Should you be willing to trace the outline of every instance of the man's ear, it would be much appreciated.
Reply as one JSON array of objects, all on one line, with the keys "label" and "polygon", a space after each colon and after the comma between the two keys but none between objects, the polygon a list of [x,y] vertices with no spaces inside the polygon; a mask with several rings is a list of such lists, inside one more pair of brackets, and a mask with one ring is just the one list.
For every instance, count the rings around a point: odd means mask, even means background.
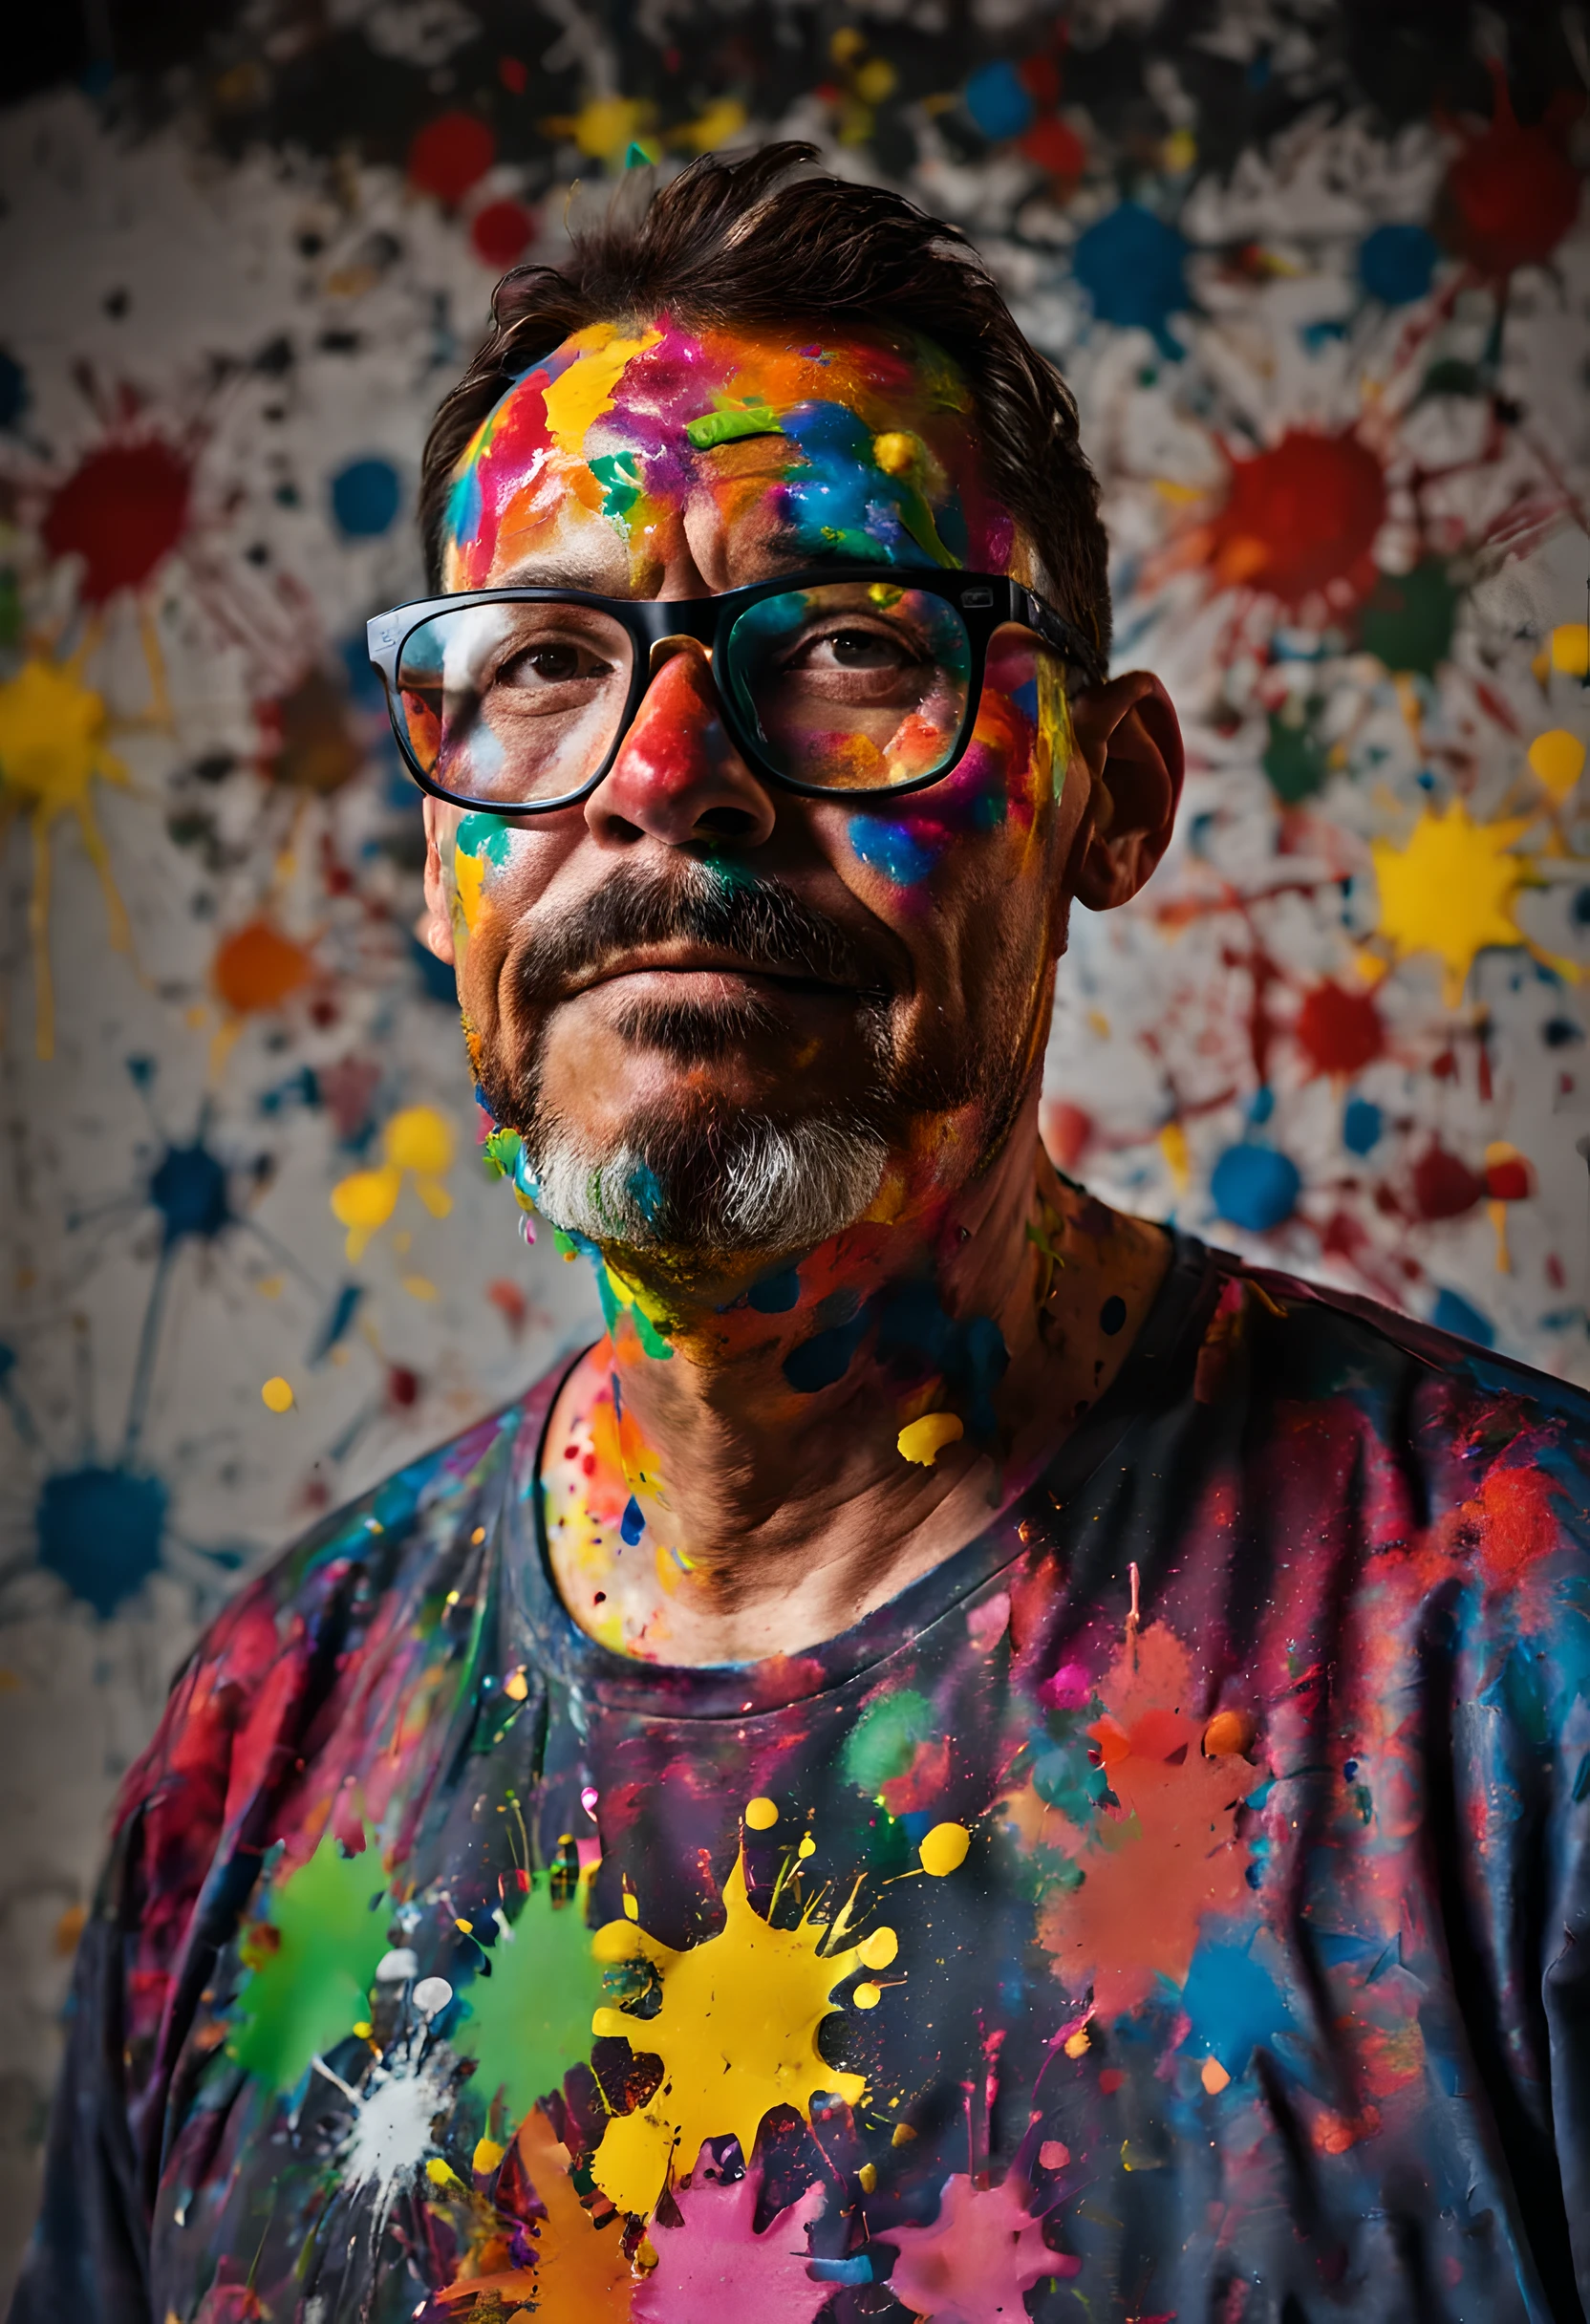
[{"label": "man's ear", "polygon": [[440,804],[427,794],[422,803],[426,849],[423,880],[425,905],[416,922],[415,933],[419,941],[441,962],[456,967],[456,956],[448,898],[440,853]]},{"label": "man's ear", "polygon": [[1071,890],[1079,902],[1097,912],[1128,902],[1147,882],[1169,845],[1182,786],[1185,760],[1178,716],[1161,680],[1148,673],[1132,671],[1077,698],[1071,707],[1076,748],[1093,778],[1090,809],[1079,829],[1071,866]]}]

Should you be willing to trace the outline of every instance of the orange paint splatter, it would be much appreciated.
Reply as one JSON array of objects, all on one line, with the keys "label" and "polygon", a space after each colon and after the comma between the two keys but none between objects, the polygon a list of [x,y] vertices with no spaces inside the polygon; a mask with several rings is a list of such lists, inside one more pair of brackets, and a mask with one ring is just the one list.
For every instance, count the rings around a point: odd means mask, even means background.
[{"label": "orange paint splatter", "polygon": [[1158,1622],[1127,1642],[1100,1689],[1107,1713],[1088,1730],[1101,1754],[1119,1810],[1101,1814],[1086,1834],[1058,1817],[1044,1838],[1069,1854],[1085,1877],[1080,1888],[1054,1896],[1041,1914],[1038,1934],[1067,1991],[1078,1995],[1091,1984],[1097,2012],[1107,2020],[1147,2000],[1160,1975],[1184,1984],[1205,1913],[1232,1910],[1243,1901],[1247,1850],[1235,1834],[1235,1814],[1252,1772],[1237,1754],[1206,1756],[1201,1747],[1203,1723],[1193,1711],[1188,1652],[1165,1624]]},{"label": "orange paint splatter", "polygon": [[218,995],[233,1012],[241,1016],[274,1009],[312,979],[314,965],[307,949],[284,935],[262,916],[245,924],[223,941],[212,961],[212,979]]}]

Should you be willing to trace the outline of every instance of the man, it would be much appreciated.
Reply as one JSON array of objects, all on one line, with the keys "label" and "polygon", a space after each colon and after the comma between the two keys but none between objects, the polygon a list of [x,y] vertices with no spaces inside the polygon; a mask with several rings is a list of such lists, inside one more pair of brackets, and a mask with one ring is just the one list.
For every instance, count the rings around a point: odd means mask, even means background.
[{"label": "man", "polygon": [[511,1407],[330,1520],[235,1602],[180,1677],[162,1731],[127,1786],[101,1904],[85,1935],[45,2209],[17,2312],[23,2319],[1576,2319],[1590,2273],[1587,1926],[1590,1601],[1579,1394],[1380,1310],[1259,1273],[1100,1204],[1047,1167],[1035,1135],[1039,1069],[1069,908],[1126,901],[1166,848],[1182,764],[1174,714],[1153,678],[1108,677],[1105,547],[1071,406],[963,242],[891,195],[812,175],[790,147],[690,168],[641,209],[623,198],[561,272],[509,277],[491,338],[440,415],[425,470],[435,597],[371,624],[401,748],[427,795],[427,942],[454,967],[495,1163],[600,1282],[607,1337]]}]

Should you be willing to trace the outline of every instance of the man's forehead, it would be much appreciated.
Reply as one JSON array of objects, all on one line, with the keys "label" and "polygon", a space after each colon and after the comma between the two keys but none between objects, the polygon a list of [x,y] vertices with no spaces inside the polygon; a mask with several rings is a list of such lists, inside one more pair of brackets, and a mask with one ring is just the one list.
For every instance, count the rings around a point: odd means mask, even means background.
[{"label": "man's forehead", "polygon": [[537,565],[573,533],[599,529],[635,545],[706,496],[721,532],[774,530],[815,552],[1003,568],[1012,541],[1010,519],[984,486],[974,399],[962,373],[931,340],[858,324],[841,328],[741,326],[690,329],[660,317],[585,327],[530,367],[498,401],[459,462],[446,515],[452,586],[476,586]]},{"label": "man's forehead", "polygon": [[881,428],[895,420],[924,424],[946,441],[976,434],[973,399],[962,374],[949,356],[929,340],[857,324],[822,330],[747,325],[691,330],[663,317],[625,327],[609,321],[587,326],[539,360],[506,391],[462,455],[461,470],[489,450],[529,447],[538,437],[568,458],[590,454],[593,431],[704,455],[761,435],[777,435],[788,414],[813,404],[834,404]]}]

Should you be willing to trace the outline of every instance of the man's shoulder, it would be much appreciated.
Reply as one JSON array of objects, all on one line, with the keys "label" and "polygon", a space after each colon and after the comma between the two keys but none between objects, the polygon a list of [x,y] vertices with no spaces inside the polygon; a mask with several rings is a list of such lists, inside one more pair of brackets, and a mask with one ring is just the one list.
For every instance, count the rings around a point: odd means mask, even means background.
[{"label": "man's shoulder", "polygon": [[1248,1408],[1262,1406],[1269,1458],[1308,1465],[1306,1447],[1320,1441],[1356,1463],[1357,1490],[1368,1502],[1385,1496],[1385,1479],[1394,1472],[1407,1491],[1409,1517],[1425,1539],[1475,1530],[1491,1545],[1490,1580],[1512,1579],[1522,1564],[1556,1548],[1580,1567],[1590,1547],[1590,1391],[1368,1299],[1214,1252],[1219,1287],[1196,1359],[1203,1398],[1215,1401],[1239,1368]]},{"label": "man's shoulder", "polygon": [[565,1367],[561,1363],[515,1400],[410,1461],[316,1522],[241,1587],[204,1631],[177,1675],[161,1727],[122,1785],[117,1825],[140,1816],[219,1840],[225,1827],[239,1827],[316,1734],[333,1697],[375,1683],[379,1669],[426,1656],[443,1612],[477,1595],[505,1506],[533,1464],[543,1424]]}]

